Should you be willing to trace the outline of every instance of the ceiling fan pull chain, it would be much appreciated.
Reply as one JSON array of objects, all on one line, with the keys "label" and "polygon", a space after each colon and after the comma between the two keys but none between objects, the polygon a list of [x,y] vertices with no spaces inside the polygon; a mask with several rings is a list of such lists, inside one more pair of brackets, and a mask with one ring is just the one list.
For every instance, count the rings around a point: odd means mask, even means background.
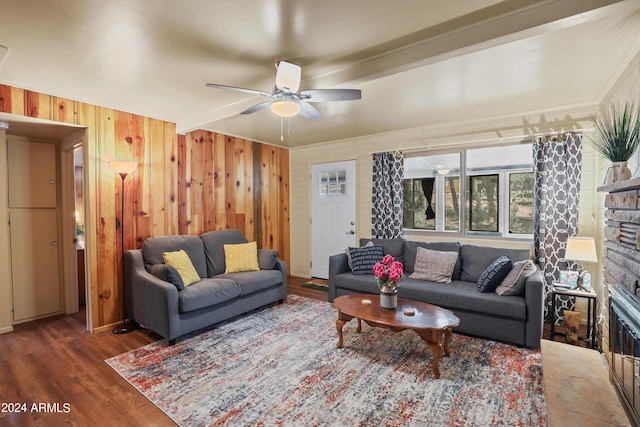
[{"label": "ceiling fan pull chain", "polygon": [[291,133],[291,119],[289,116],[288,121],[288,137],[290,137]]},{"label": "ceiling fan pull chain", "polygon": [[283,117],[280,117],[281,123],[281,137],[280,139],[282,143],[284,141],[283,134]]}]

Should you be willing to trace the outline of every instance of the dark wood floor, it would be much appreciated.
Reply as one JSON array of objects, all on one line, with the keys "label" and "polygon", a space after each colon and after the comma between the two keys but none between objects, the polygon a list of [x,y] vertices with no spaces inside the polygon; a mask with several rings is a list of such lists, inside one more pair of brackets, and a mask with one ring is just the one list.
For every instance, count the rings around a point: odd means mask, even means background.
[{"label": "dark wood floor", "polygon": [[[123,336],[109,333],[92,334],[85,331],[85,313],[81,312],[72,315],[58,316],[14,326],[14,332],[0,335],[0,426],[57,426],[62,425],[97,426],[174,426],[173,422],[110,368],[103,360],[156,341],[162,337],[141,328]],[[288,293],[324,301],[328,300],[326,291],[306,288],[302,286],[306,279],[291,277],[288,283]],[[48,409],[61,412],[42,412],[32,411],[33,405],[49,404]],[[9,410],[26,410],[22,412],[6,412]],[[545,333],[548,338],[548,328]]]}]

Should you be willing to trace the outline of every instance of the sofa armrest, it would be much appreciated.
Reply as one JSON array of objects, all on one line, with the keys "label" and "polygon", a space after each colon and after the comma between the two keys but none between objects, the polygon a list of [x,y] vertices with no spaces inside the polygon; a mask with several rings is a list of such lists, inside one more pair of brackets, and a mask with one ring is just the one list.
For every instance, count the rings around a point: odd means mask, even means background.
[{"label": "sofa armrest", "polygon": [[340,253],[329,257],[329,291],[328,296],[329,302],[333,301],[337,295],[336,284],[335,280],[336,276],[341,273],[350,272],[351,270],[348,263],[348,259],[346,253]]},{"label": "sofa armrest", "polygon": [[286,263],[282,260],[280,259],[276,259],[276,263],[274,267],[274,270],[278,270],[281,272],[282,276],[282,282],[285,289],[286,291],[287,281],[287,274],[288,276]]},{"label": "sofa armrest", "polygon": [[125,289],[127,289],[128,303],[128,314],[136,322],[170,340],[181,335],[179,317],[178,290],[173,284],[166,282],[151,274],[144,267],[141,250],[129,250],[125,252],[124,265]]},{"label": "sofa armrest", "polygon": [[540,341],[542,337],[544,318],[544,281],[542,273],[538,267],[536,272],[527,278],[525,289],[525,302],[527,309],[527,314],[525,340],[525,345],[530,348],[540,348]]}]

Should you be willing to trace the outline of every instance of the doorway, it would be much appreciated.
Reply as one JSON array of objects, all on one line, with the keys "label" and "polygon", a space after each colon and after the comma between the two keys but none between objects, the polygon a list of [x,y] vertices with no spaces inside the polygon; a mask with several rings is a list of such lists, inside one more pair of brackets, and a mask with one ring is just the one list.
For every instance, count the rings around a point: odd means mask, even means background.
[{"label": "doorway", "polygon": [[356,160],[338,162],[311,165],[311,192],[312,196],[311,217],[312,256],[311,271],[311,276],[328,280],[329,274],[329,257],[343,251],[350,246],[356,246]]}]

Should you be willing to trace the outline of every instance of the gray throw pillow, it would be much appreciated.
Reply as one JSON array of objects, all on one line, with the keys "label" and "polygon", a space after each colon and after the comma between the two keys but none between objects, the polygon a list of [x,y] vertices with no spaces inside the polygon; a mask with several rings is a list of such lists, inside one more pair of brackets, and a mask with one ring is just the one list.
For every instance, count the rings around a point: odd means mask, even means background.
[{"label": "gray throw pillow", "polygon": [[261,270],[272,270],[275,268],[277,256],[277,251],[273,249],[258,249],[258,263]]},{"label": "gray throw pillow", "polygon": [[378,245],[373,245],[371,246],[366,246],[358,248],[350,247],[349,251],[352,261],[352,271],[354,275],[358,275],[373,274],[373,268],[376,262],[379,262],[383,259],[384,255],[382,246]]},{"label": "gray throw pillow", "polygon": [[439,251],[418,247],[413,272],[409,277],[415,279],[443,283],[451,283],[452,279],[452,275],[458,258],[458,252],[443,251]]},{"label": "gray throw pillow", "polygon": [[164,281],[172,284],[180,291],[185,288],[184,283],[180,275],[175,268],[167,264],[153,264],[150,269],[150,273]]},{"label": "gray throw pillow", "polygon": [[513,264],[513,268],[508,274],[502,282],[496,289],[496,294],[505,296],[512,295],[523,295],[527,278],[537,271],[537,267],[532,260],[525,260],[523,261],[519,261]]},{"label": "gray throw pillow", "polygon": [[494,261],[488,267],[481,275],[477,282],[478,288],[481,293],[485,293],[494,292],[495,290],[512,269],[513,263],[507,256],[500,256]]}]

